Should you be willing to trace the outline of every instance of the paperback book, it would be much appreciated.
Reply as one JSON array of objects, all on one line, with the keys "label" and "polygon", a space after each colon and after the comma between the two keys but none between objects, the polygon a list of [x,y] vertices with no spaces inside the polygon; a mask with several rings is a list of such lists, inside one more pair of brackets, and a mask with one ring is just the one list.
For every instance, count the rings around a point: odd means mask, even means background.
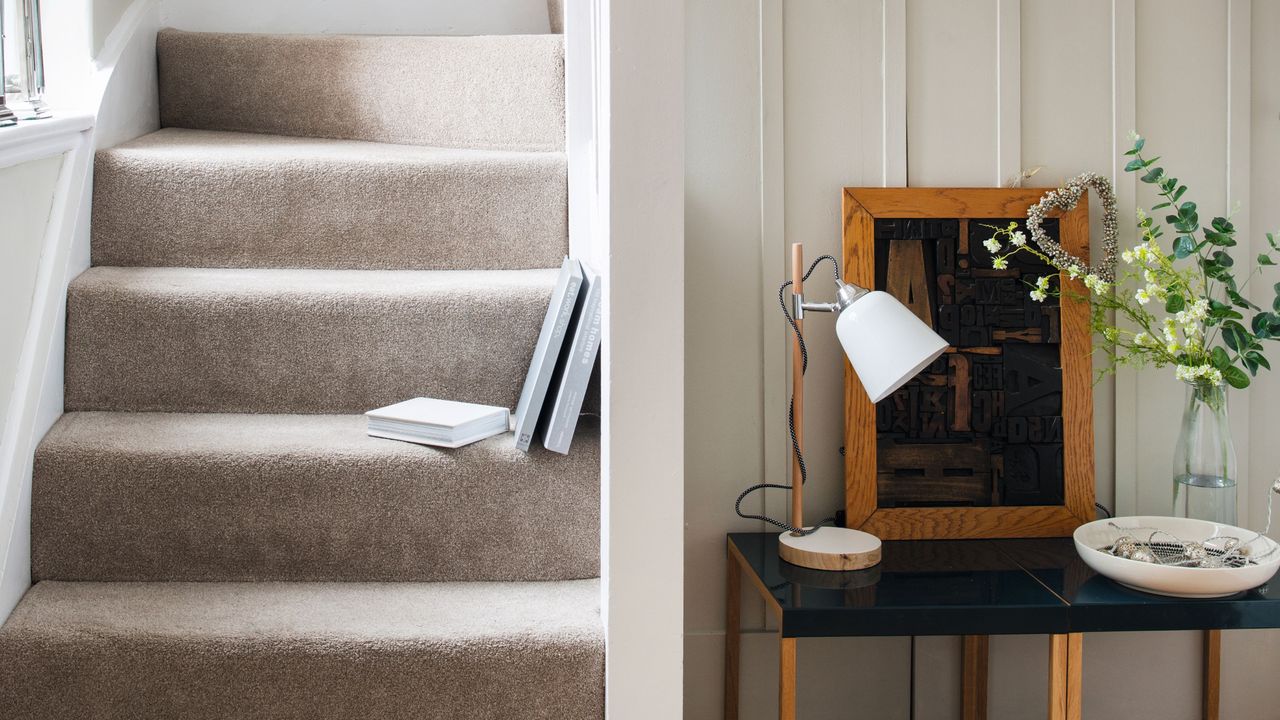
[{"label": "paperback book", "polygon": [[548,400],[548,416],[543,426],[542,441],[546,449],[562,454],[568,454],[599,349],[601,338],[602,284],[599,276],[584,265],[582,297],[568,332],[570,339],[563,353],[551,383],[551,396]]},{"label": "paperback book", "polygon": [[583,279],[582,267],[577,260],[566,257],[564,261],[545,316],[514,416],[515,446],[526,453],[530,448],[546,403],[547,394],[577,306]]}]

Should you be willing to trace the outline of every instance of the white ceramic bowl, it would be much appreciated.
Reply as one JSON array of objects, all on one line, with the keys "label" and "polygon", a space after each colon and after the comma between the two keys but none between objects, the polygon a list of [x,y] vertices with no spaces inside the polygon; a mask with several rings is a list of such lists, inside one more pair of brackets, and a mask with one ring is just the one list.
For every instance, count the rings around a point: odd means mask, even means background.
[{"label": "white ceramic bowl", "polygon": [[[1169,517],[1136,516],[1099,520],[1080,526],[1074,533],[1073,538],[1078,552],[1087,565],[1098,573],[1132,589],[1164,595],[1189,598],[1210,598],[1227,596],[1260,586],[1270,580],[1280,567],[1280,551],[1272,552],[1278,544],[1264,536],[1250,544],[1251,555],[1257,557],[1271,553],[1257,563],[1238,568],[1204,568],[1164,566],[1116,557],[1098,549],[1109,546],[1121,533],[1111,526],[1141,528],[1159,528],[1183,540],[1204,541],[1215,537],[1230,536],[1245,542],[1253,538],[1257,533],[1237,527],[1199,520]],[[1139,541],[1146,540],[1139,532],[1129,533]]]}]

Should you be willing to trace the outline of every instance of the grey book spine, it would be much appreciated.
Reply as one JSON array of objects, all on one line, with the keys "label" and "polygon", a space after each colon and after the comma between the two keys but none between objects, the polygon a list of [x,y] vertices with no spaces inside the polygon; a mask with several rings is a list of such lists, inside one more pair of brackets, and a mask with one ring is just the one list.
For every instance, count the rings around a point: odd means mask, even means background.
[{"label": "grey book spine", "polygon": [[599,349],[601,340],[602,284],[600,278],[585,269],[586,277],[584,281],[584,300],[573,331],[573,339],[567,350],[563,367],[558,375],[551,413],[546,425],[542,444],[549,450],[562,454],[568,453]]},{"label": "grey book spine", "polygon": [[571,323],[583,281],[583,273],[580,263],[576,260],[565,257],[559,277],[549,303],[517,406],[514,419],[515,446],[526,453],[531,447],[561,351]]}]

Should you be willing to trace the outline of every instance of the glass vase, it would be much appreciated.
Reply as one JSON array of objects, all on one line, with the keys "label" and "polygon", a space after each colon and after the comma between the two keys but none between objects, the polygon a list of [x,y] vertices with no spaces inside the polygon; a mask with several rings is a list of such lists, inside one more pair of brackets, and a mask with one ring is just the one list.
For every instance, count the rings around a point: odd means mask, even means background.
[{"label": "glass vase", "polygon": [[1174,516],[1212,521],[1232,525],[1237,525],[1237,459],[1231,435],[1227,405],[1227,389],[1225,384],[1187,383],[1186,402],[1174,457]]}]

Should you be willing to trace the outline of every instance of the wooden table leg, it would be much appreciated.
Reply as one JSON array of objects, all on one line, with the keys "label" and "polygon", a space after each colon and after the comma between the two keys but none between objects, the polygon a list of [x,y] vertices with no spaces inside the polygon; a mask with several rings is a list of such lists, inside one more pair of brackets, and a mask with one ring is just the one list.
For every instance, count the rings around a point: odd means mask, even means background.
[{"label": "wooden table leg", "polygon": [[1049,677],[1049,720],[1081,720],[1082,710],[1082,634],[1078,633],[1050,635]]},{"label": "wooden table leg", "polygon": [[962,640],[962,720],[987,720],[989,636],[981,635],[965,635]]},{"label": "wooden table leg", "polygon": [[729,551],[726,560],[726,603],[724,673],[724,689],[723,714],[724,720],[737,720],[739,701],[741,606],[741,569],[735,555]]},{"label": "wooden table leg", "polygon": [[1221,630],[1205,630],[1204,635],[1203,687],[1203,705],[1202,716],[1204,720],[1219,720],[1220,714],[1221,646]]},{"label": "wooden table leg", "polygon": [[779,720],[795,720],[796,716],[796,638],[781,637],[780,642],[779,710]]}]

